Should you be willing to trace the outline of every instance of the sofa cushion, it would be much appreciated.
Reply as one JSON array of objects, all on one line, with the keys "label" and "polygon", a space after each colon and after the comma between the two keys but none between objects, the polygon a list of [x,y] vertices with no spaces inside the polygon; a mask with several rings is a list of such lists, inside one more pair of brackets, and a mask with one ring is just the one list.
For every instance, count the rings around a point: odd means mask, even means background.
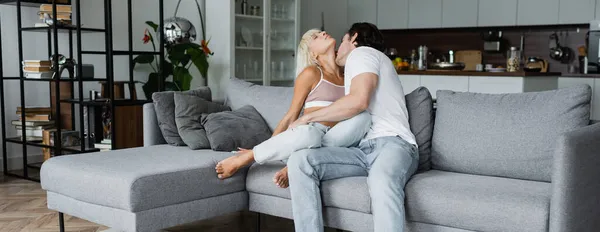
[{"label": "sofa cushion", "polygon": [[[322,198],[323,204],[328,207],[351,210],[366,213],[371,213],[371,205],[366,177],[349,177],[325,181],[321,183]],[[273,177],[277,171],[286,166],[283,162],[274,162],[261,165],[256,164],[250,167],[247,177],[247,182],[246,187],[249,192],[279,197],[287,199],[291,199],[289,188],[283,189],[276,186],[273,181]]]},{"label": "sofa cushion", "polygon": [[407,220],[475,231],[503,231],[508,232],[515,231],[548,231],[548,223],[551,192],[551,184],[549,183],[494,177],[472,175],[432,170],[424,173],[415,174],[405,187]]},{"label": "sofa cushion", "polygon": [[202,115],[230,110],[229,107],[208,101],[200,97],[188,94],[179,93],[175,93],[174,97],[175,107],[175,120],[180,137],[189,148],[195,150],[205,148],[210,148],[210,143],[207,137],[206,131],[201,122]]},{"label": "sofa cushion", "polygon": [[278,87],[257,85],[235,78],[231,78],[226,90],[226,104],[235,110],[247,105],[253,106],[261,115],[265,120],[272,132],[276,128],[279,122],[288,110],[293,96],[293,88],[289,87]]},{"label": "sofa cushion", "polygon": [[[156,115],[160,129],[164,138],[167,143],[176,146],[184,146],[186,145],[179,135],[178,129],[175,120],[175,114],[174,91],[167,91],[165,92],[157,92],[152,95],[152,99],[154,103]],[[180,92],[186,94],[197,96],[211,102],[212,97],[210,88],[206,87],[202,87],[197,89],[188,91]]]},{"label": "sofa cushion", "polygon": [[248,105],[233,111],[222,112],[210,114],[206,116],[202,119],[211,148],[216,151],[236,151],[240,148],[244,148],[251,149],[255,146],[270,138],[272,134],[268,127],[263,119],[254,107]]},{"label": "sofa cushion", "polygon": [[419,163],[418,172],[427,171],[431,169],[431,143],[434,125],[433,106],[432,96],[427,88],[423,87],[419,87],[412,92],[406,95],[406,105],[408,112],[410,129],[415,136],[419,151]]},{"label": "sofa cushion", "polygon": [[215,152],[211,150],[205,150],[193,151],[186,147],[175,147],[168,145],[155,146],[120,150],[108,152],[83,154],[55,157],[45,162],[41,170],[41,183],[43,189],[73,198],[80,201],[124,210],[132,212],[138,212],[150,209],[242,191],[245,189],[245,169],[225,181],[218,179],[214,169],[217,162],[234,154],[231,153]]},{"label": "sofa cushion", "polygon": [[550,91],[513,94],[496,94],[462,93],[447,91],[437,91],[437,112],[433,137],[432,150],[432,159],[433,169],[465,173],[514,178],[549,182],[551,178],[553,155],[556,142],[560,134],[588,125],[590,117],[590,110],[591,88],[587,86],[567,88]]}]

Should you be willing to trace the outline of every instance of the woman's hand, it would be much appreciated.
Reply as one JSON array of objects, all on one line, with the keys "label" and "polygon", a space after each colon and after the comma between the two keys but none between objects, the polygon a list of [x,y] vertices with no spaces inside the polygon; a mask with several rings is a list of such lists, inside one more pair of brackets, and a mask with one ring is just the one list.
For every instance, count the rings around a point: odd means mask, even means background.
[{"label": "woman's hand", "polygon": [[306,117],[303,116],[301,117],[297,120],[291,124],[290,125],[288,128],[289,129],[293,129],[299,126],[306,125],[310,122],[309,121]]}]

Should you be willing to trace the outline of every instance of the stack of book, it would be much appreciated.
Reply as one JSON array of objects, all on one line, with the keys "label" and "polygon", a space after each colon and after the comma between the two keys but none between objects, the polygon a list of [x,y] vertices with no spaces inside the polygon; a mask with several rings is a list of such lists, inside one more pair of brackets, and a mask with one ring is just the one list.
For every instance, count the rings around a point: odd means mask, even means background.
[{"label": "stack of book", "polygon": [[[57,5],[57,19],[60,23],[64,25],[68,25],[72,24],[71,18],[72,14],[72,7],[69,5]],[[42,4],[40,7],[39,16],[41,20],[51,19],[53,16],[53,8],[52,4]],[[36,27],[45,26],[43,25],[48,26],[47,24],[43,23],[41,24],[36,24]]]},{"label": "stack of book", "polygon": [[111,140],[107,140],[105,139],[100,143],[96,143],[94,144],[94,148],[96,148],[100,150],[102,152],[106,151],[110,151],[112,148]]},{"label": "stack of book", "polygon": [[[23,140],[24,137],[27,141],[42,141],[43,131],[54,127],[54,122],[51,118],[51,107],[25,107],[25,119],[22,118],[22,111],[21,107],[17,107],[17,114],[19,119],[11,122],[15,127],[17,131],[17,135]],[[22,124],[23,119],[25,122],[25,135],[23,135]]]},{"label": "stack of book", "polygon": [[25,75],[26,78],[39,79],[50,79],[52,78],[54,73],[52,69],[52,65],[51,61],[47,60],[26,60],[22,62],[23,67],[23,71]]}]

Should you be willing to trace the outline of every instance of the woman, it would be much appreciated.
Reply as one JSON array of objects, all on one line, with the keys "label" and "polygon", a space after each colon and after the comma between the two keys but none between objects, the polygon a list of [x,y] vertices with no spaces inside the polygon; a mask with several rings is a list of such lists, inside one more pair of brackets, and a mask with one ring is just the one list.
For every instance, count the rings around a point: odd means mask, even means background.
[{"label": "woman", "polygon": [[[218,178],[223,179],[230,177],[241,168],[251,164],[255,161],[260,164],[270,161],[285,161],[293,152],[303,149],[325,146],[332,146],[347,147],[357,144],[364,136],[371,126],[371,119],[368,113],[364,112],[352,118],[339,123],[333,122],[326,122],[312,123],[291,129],[287,128],[299,117],[301,112],[308,113],[316,111],[331,104],[345,95],[344,78],[335,62],[335,51],[336,41],[327,32],[312,29],[304,34],[298,48],[298,54],[296,71],[297,77],[294,87],[294,94],[290,108],[276,128],[272,138],[256,146],[251,150],[240,149],[237,155],[226,159],[218,163],[216,167]],[[282,188],[288,188],[287,167],[277,172],[274,178],[276,185]]]}]

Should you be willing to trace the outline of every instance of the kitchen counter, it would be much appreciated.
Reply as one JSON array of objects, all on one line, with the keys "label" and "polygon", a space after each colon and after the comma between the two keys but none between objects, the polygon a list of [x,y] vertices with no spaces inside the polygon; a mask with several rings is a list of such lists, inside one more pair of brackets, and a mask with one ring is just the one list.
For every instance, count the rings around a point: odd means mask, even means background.
[{"label": "kitchen counter", "polygon": [[[397,71],[398,75],[432,75],[455,76],[503,76],[526,77],[554,77],[561,76],[561,73],[557,72],[549,72],[545,73],[535,72],[487,72],[465,71],[435,71],[429,70],[427,71]],[[585,75],[584,73],[580,75]]]}]

